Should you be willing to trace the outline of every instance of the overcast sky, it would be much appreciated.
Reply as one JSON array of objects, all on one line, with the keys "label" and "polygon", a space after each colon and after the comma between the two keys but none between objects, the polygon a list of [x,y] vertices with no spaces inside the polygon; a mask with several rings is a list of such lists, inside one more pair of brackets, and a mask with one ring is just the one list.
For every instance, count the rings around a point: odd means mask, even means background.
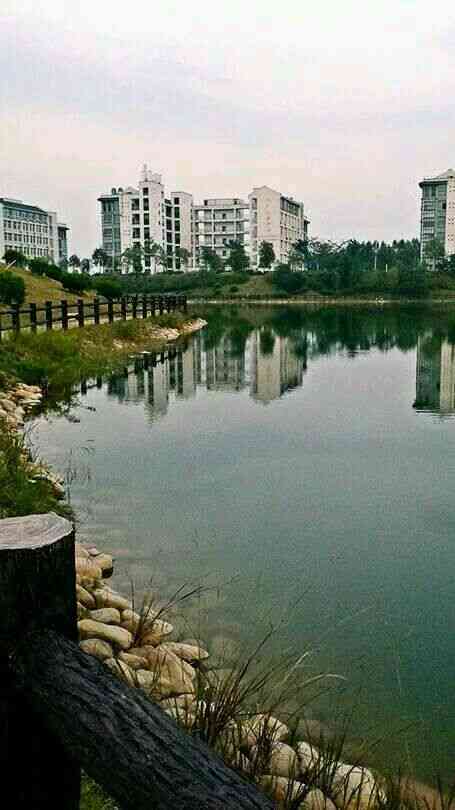
[{"label": "overcast sky", "polygon": [[304,201],[312,222],[311,233],[325,238],[391,239],[418,236],[419,178],[441,172],[455,164],[455,3],[451,0],[320,0],[315,2],[264,0],[140,0],[118,3],[113,0],[0,0],[0,195],[20,198],[55,211],[71,226],[71,250],[88,256],[100,242],[97,195],[116,185],[136,184],[142,163],[163,174],[167,190],[188,190],[198,199],[208,196],[246,196],[254,185],[266,184]]}]

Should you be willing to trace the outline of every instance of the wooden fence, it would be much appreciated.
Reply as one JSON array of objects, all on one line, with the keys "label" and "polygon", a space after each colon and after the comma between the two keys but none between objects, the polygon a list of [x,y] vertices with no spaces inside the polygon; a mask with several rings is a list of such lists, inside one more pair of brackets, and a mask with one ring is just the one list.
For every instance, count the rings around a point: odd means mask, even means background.
[{"label": "wooden fence", "polygon": [[187,311],[187,297],[182,295],[153,296],[149,295],[126,296],[116,300],[110,300],[96,297],[89,300],[79,298],[75,304],[63,299],[59,302],[47,301],[43,304],[30,303],[23,307],[13,305],[8,309],[0,310],[0,341],[4,332],[19,332],[25,329],[35,332],[41,329],[50,330],[57,328],[65,330],[75,325],[81,327],[89,323],[97,324],[114,322],[114,320],[144,318],[153,315],[173,312],[177,310]]},{"label": "wooden fence", "polygon": [[96,780],[123,810],[168,810],[174,806],[182,810],[272,810],[273,803],[231,770],[201,741],[180,729],[175,722],[141,692],[116,679],[98,660],[84,653],[77,645],[74,530],[69,521],[52,514],[0,520],[0,762],[2,806],[19,810],[75,810],[79,808],[81,767]]}]

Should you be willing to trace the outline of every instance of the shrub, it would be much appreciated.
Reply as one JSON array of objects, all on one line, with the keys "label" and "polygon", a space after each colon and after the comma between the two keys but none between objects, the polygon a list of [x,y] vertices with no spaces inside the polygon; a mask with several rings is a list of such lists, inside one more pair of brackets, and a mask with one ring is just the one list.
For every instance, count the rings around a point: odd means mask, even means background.
[{"label": "shrub", "polygon": [[22,305],[25,299],[25,285],[23,279],[8,270],[0,274],[0,301],[1,303]]},{"label": "shrub", "polygon": [[20,251],[12,249],[8,249],[4,255],[4,261],[8,264],[14,263],[16,265],[20,267],[24,267],[27,263],[26,256]]},{"label": "shrub", "polygon": [[90,277],[84,274],[78,274],[62,273],[62,277],[61,280],[64,287],[67,291],[72,292],[79,293],[91,287],[91,281]]},{"label": "shrub", "polygon": [[98,278],[92,282],[92,284],[98,294],[110,300],[120,298],[122,295],[122,286],[118,280],[105,278]]},{"label": "shrub", "polygon": [[29,268],[32,274],[40,276],[45,275],[47,270],[49,266],[49,262],[42,258],[34,258],[29,261]]}]

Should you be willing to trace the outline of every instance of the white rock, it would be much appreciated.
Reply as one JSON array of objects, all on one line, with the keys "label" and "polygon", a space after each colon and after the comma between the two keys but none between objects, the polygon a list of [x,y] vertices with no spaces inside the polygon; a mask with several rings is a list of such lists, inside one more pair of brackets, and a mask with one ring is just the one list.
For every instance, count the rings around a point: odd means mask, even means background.
[{"label": "white rock", "polygon": [[241,729],[242,743],[250,748],[256,745],[262,740],[266,740],[270,743],[280,742],[289,735],[289,730],[287,726],[276,718],[270,715],[262,714],[257,714],[241,722]]},{"label": "white rock", "polygon": [[113,651],[112,647],[108,642],[95,638],[92,638],[81,641],[79,645],[82,650],[88,654],[93,656],[101,660],[104,660],[113,657]]},{"label": "white rock", "polygon": [[158,645],[167,636],[173,632],[173,626],[169,623],[160,619],[155,619],[152,624],[141,636],[141,644],[148,645]]},{"label": "white rock", "polygon": [[102,608],[95,610],[91,611],[90,617],[96,621],[108,624],[120,625],[120,612],[115,608]]},{"label": "white rock", "polygon": [[253,746],[249,753],[250,759],[255,763],[261,766],[262,771],[276,776],[280,776],[288,778],[295,778],[299,772],[299,760],[297,755],[292,747],[282,742],[276,742],[270,747],[265,745],[265,750],[260,746]]},{"label": "white rock", "polygon": [[344,806],[353,805],[360,807],[366,807],[374,805],[380,794],[382,796],[378,783],[371,771],[365,768],[342,763],[338,763],[334,775],[332,787],[337,805],[340,801]]},{"label": "white rock", "polygon": [[191,646],[187,644],[175,642],[165,642],[160,645],[160,649],[165,649],[171,651],[180,658],[190,663],[205,660],[209,657],[209,653],[200,646]]},{"label": "white rock", "polygon": [[132,687],[136,686],[136,679],[135,675],[125,662],[119,660],[117,659],[111,658],[105,660],[104,663],[113,673],[115,675]]},{"label": "white rock", "polygon": [[95,609],[96,603],[94,598],[91,593],[82,586],[76,583],[76,593],[78,601],[82,604],[89,609]]},{"label": "white rock", "polygon": [[[97,607],[101,608],[104,607],[110,607],[117,608],[120,612],[131,607],[130,602],[123,597],[106,588],[102,588],[94,590],[94,595]],[[98,570],[100,570],[97,565]]]},{"label": "white rock", "polygon": [[305,774],[308,769],[323,767],[323,758],[319,750],[308,742],[303,741],[296,744],[296,749],[300,762],[302,774]]},{"label": "white rock", "polygon": [[326,796],[322,791],[316,788],[311,789],[299,806],[298,810],[337,810],[336,806],[331,799]]},{"label": "white rock", "polygon": [[300,797],[304,795],[305,789],[305,785],[295,780],[291,780],[284,777],[270,775],[266,775],[260,778],[259,784],[262,789],[276,801],[280,802],[291,801],[295,801]]},{"label": "white rock", "polygon": [[119,627],[106,624],[89,619],[84,619],[78,622],[79,635],[82,640],[90,638],[98,638],[110,642],[124,650],[131,646],[132,640],[132,636],[126,629]]}]

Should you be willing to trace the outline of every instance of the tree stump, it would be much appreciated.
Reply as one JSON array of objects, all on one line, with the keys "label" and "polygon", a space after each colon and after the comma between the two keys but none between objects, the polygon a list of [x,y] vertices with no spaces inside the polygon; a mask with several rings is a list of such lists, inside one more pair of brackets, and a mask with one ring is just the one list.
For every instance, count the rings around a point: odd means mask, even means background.
[{"label": "tree stump", "polygon": [[31,638],[44,630],[52,630],[71,641],[77,641],[77,620],[75,586],[74,529],[68,521],[54,514],[46,514],[0,520],[0,764],[2,805],[19,810],[48,810],[55,807],[61,810],[75,810],[79,807],[80,781],[80,768],[78,763],[72,760],[59,741],[43,722],[39,712],[28,703],[26,691],[13,671],[15,651],[25,637]]}]

